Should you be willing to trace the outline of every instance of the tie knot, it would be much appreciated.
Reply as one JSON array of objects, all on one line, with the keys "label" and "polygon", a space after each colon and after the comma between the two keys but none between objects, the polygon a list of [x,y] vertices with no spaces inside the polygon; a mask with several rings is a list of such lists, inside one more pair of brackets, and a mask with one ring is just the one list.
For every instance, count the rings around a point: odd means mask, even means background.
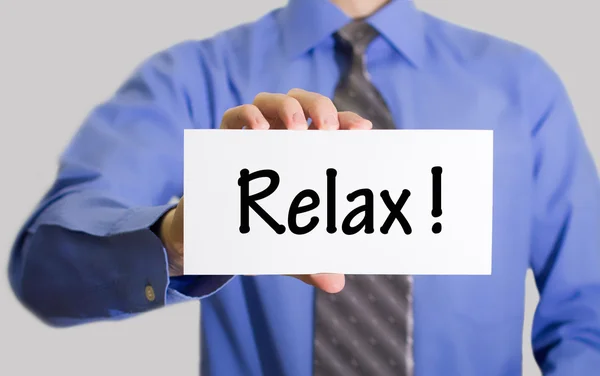
[{"label": "tie knot", "polygon": [[341,28],[336,34],[336,38],[338,42],[352,49],[356,53],[364,53],[369,44],[379,35],[377,30],[369,24],[363,21],[354,21]]}]

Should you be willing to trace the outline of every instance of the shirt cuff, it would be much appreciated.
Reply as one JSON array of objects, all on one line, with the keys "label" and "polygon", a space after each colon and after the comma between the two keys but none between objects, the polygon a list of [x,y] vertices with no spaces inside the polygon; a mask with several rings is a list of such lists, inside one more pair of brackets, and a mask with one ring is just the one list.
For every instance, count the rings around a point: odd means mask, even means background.
[{"label": "shirt cuff", "polygon": [[154,232],[150,231],[151,226],[176,205],[170,204],[155,207],[143,208],[138,208],[130,210],[126,216],[115,225],[114,230],[120,233],[130,231],[134,231],[141,228],[148,229],[150,233],[154,235],[159,243],[163,254],[165,271],[167,278],[166,282],[158,283],[156,288],[161,288],[161,300],[163,304],[168,305],[191,300],[195,300],[207,297],[215,293],[226,285],[234,276],[220,275],[211,276],[207,275],[199,276],[191,276],[169,277],[167,254],[160,239]]}]

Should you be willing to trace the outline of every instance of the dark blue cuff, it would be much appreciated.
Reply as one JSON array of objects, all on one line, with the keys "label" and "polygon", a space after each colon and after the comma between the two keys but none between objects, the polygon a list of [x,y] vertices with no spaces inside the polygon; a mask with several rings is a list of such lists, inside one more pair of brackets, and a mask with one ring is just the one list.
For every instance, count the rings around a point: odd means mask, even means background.
[{"label": "dark blue cuff", "polygon": [[[190,276],[170,277],[164,292],[164,304],[172,304],[185,301],[203,298],[211,295],[226,285],[234,276],[226,276],[219,275],[215,276]],[[120,232],[132,229],[143,227],[149,228],[153,224],[169,210],[176,205],[164,205],[158,207],[133,209],[116,225],[115,229]],[[163,247],[163,252],[165,255],[165,265],[167,265],[167,276],[168,274],[168,260],[166,257],[166,252]]]},{"label": "dark blue cuff", "polygon": [[[209,296],[225,285],[232,278],[225,276],[199,276],[183,285],[173,284],[182,292],[170,287],[167,256],[159,237],[149,227],[173,206],[166,205],[160,207],[114,210],[109,213],[121,218],[113,221],[113,225],[105,227],[104,235],[97,234],[104,232],[99,228],[83,228],[83,223],[71,222],[72,227],[80,225],[79,229],[69,228],[56,223],[40,223],[26,235],[19,264],[12,268],[14,274],[12,278],[19,287],[15,290],[22,303],[43,320],[50,324],[63,326],[108,319],[119,319],[158,308],[168,304]],[[110,219],[103,216],[105,223]]]}]

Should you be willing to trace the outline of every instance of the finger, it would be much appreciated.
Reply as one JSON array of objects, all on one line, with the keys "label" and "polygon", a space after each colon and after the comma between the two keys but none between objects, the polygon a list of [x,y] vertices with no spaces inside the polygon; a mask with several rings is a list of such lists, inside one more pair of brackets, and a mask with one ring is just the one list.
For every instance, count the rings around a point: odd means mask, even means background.
[{"label": "finger", "polygon": [[322,290],[328,293],[337,293],[341,291],[344,287],[345,283],[345,276],[342,274],[313,274],[311,275],[294,275],[293,277],[298,279],[306,283]]},{"label": "finger", "polygon": [[220,129],[241,129],[245,128],[256,129],[269,129],[269,124],[261,112],[256,106],[247,104],[232,108],[226,111],[222,119]]},{"label": "finger", "polygon": [[298,130],[304,130],[308,128],[308,126],[301,104],[294,98],[284,94],[272,93],[260,93],[255,98],[253,103],[262,113],[267,120],[271,123],[279,121],[284,128]]},{"label": "finger", "polygon": [[300,89],[293,89],[288,92],[288,96],[295,98],[303,108],[305,116],[312,119],[312,123],[317,129],[328,130],[332,130],[339,129],[338,111],[332,101],[327,97],[317,93],[310,92]]},{"label": "finger", "polygon": [[340,129],[349,130],[370,130],[373,126],[372,122],[366,119],[355,113],[351,112],[339,112],[338,117],[340,124]]}]

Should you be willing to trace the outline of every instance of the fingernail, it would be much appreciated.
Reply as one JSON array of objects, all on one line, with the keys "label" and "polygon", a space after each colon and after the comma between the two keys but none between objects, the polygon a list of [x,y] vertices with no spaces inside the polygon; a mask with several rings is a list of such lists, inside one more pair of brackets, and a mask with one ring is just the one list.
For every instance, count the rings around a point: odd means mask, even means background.
[{"label": "fingernail", "polygon": [[256,122],[256,129],[260,129],[262,130],[267,129],[269,128],[269,124],[262,119],[257,117],[255,120]]},{"label": "fingernail", "polygon": [[292,119],[295,124],[300,126],[305,127],[307,126],[307,123],[303,113],[299,112],[297,112],[293,114]]},{"label": "fingernail", "polygon": [[339,122],[337,116],[332,114],[325,117],[323,122],[326,128],[331,129],[335,129],[339,127]]},{"label": "fingernail", "polygon": [[343,278],[341,279],[334,279],[331,284],[331,287],[333,291],[337,292],[342,290],[345,284]]},{"label": "fingernail", "polygon": [[342,283],[336,283],[332,285],[333,290],[332,293],[337,293],[341,292],[344,286]]}]

